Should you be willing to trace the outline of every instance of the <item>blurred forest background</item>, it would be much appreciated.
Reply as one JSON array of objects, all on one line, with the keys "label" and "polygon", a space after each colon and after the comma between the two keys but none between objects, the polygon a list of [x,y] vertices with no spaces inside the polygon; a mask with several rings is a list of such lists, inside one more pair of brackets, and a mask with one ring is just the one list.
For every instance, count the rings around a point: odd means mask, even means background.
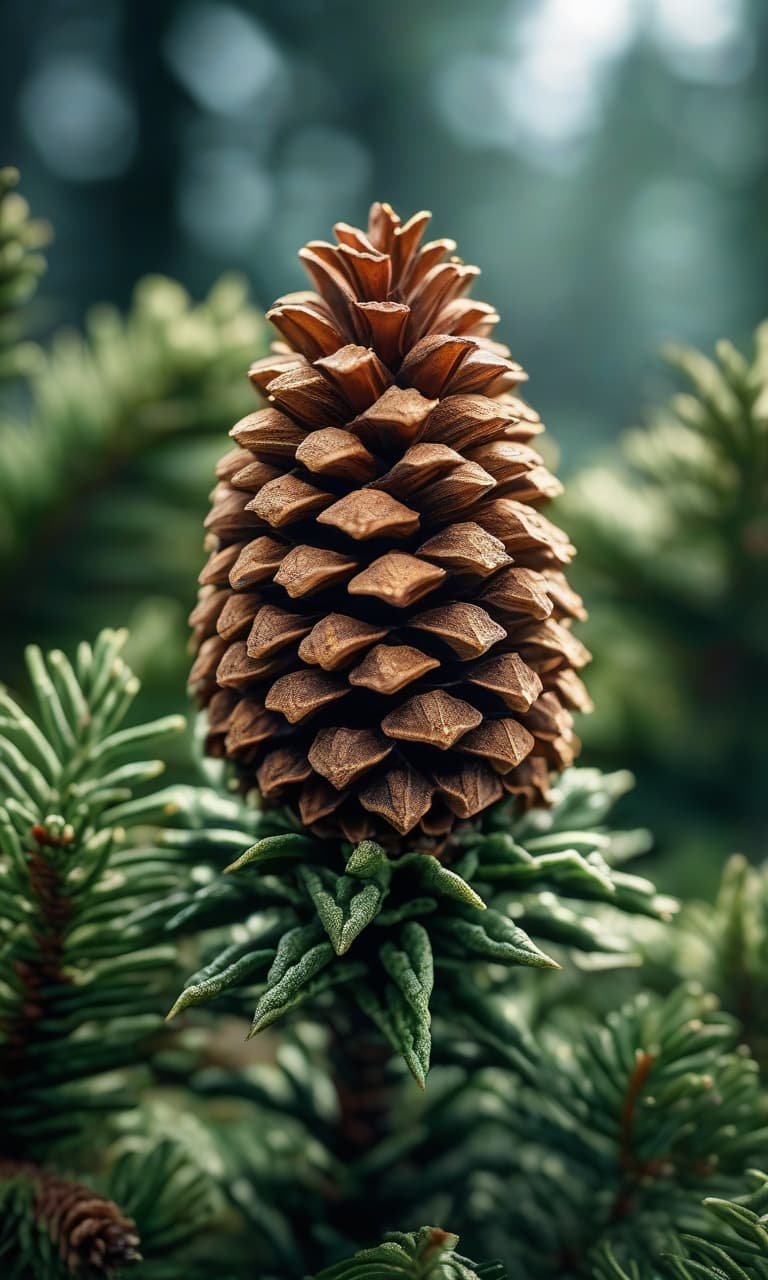
[{"label": "blurred forest background", "polygon": [[[501,309],[501,335],[532,374],[531,398],[549,425],[571,493],[559,514],[580,547],[581,581],[594,615],[586,637],[595,652],[596,715],[583,725],[587,762],[636,769],[635,816],[657,831],[669,888],[707,888],[730,847],[763,853],[766,680],[766,399],[768,342],[751,364],[751,333],[766,312],[768,157],[768,7],[763,0],[460,0],[271,0],[1,0],[0,5],[0,162],[21,170],[21,190],[33,213],[55,227],[45,279],[23,320],[32,345],[17,346],[5,324],[0,451],[0,559],[6,615],[0,647],[3,678],[14,679],[26,640],[65,645],[107,623],[133,627],[131,659],[145,677],[143,711],[184,706],[185,616],[194,597],[207,492],[230,426],[252,403],[244,371],[268,340],[259,314],[274,296],[303,285],[295,251],[306,239],[326,237],[334,220],[363,221],[372,198],[388,199],[403,213],[432,208],[435,234],[456,237],[461,255],[485,269],[477,294]],[[30,290],[46,235],[7,194],[0,243],[24,246]],[[680,381],[658,359],[669,339],[710,350],[726,334],[749,359],[721,347],[719,366],[677,353],[691,390],[664,409]],[[0,324],[15,316],[16,293],[0,305]]]}]

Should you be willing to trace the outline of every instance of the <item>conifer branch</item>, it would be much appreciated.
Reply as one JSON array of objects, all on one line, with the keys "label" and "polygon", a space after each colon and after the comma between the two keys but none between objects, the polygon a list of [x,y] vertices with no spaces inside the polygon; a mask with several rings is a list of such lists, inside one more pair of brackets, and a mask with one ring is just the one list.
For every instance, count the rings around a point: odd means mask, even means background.
[{"label": "conifer branch", "polygon": [[[75,643],[84,630],[136,612],[134,649],[147,655],[147,666],[167,673],[183,648],[183,601],[197,572],[197,521],[207,488],[207,441],[223,424],[243,414],[253,401],[243,370],[262,346],[262,321],[248,305],[245,284],[235,276],[222,277],[202,302],[194,303],[178,283],[155,275],[139,282],[127,316],[108,306],[94,307],[87,317],[84,335],[60,330],[44,352],[19,343],[20,308],[28,300],[45,263],[38,250],[49,234],[44,224],[29,219],[25,202],[10,188],[18,175],[5,169],[0,180],[0,377],[17,372],[26,378],[26,398],[3,405],[0,414],[0,576],[6,596],[15,598],[13,625],[6,628],[0,647],[6,671],[29,634],[61,644]],[[154,535],[158,526],[166,530],[163,540]],[[28,586],[43,581],[44,592]]]},{"label": "conifer branch", "polygon": [[595,1262],[594,1280],[656,1280],[659,1276],[667,1280],[766,1280],[768,1276],[768,1231],[766,1227],[768,1203],[768,1177],[763,1173],[753,1170],[748,1174],[754,1187],[750,1193],[732,1200],[713,1197],[704,1199],[701,1235],[684,1234],[678,1246],[656,1262],[640,1257],[621,1263],[610,1246],[606,1246]]},{"label": "conifer branch", "polygon": [[471,1065],[436,1088],[394,1150],[384,1144],[358,1167],[363,1202],[377,1198],[393,1219],[401,1215],[434,1216],[438,1206],[473,1251],[502,1257],[512,1280],[587,1279],[608,1246],[621,1263],[645,1257],[651,1269],[685,1232],[702,1227],[701,1197],[735,1192],[745,1164],[760,1154],[768,1134],[760,1125],[760,1083],[755,1064],[738,1044],[738,1024],[718,1009],[716,1000],[684,986],[662,1001],[644,994],[580,1031],[567,1021],[544,1028],[530,1048],[531,1072],[527,1079],[498,1067],[479,1069]]},{"label": "conifer branch", "polygon": [[[768,631],[768,322],[757,328],[752,352],[745,356],[726,340],[717,344],[714,359],[686,346],[671,346],[665,354],[687,387],[655,411],[646,427],[626,433],[615,455],[574,477],[562,502],[562,519],[580,549],[574,576],[590,600],[591,620],[584,629],[595,656],[592,690],[597,712],[585,731],[589,744],[632,761],[644,760],[662,784],[673,776],[682,838],[694,827],[699,844],[711,833],[698,815],[710,805],[714,814],[731,814],[730,842],[737,822],[747,840],[759,839],[765,826],[764,792],[759,769],[760,749],[744,743],[752,725],[761,727],[767,715]],[[742,763],[737,789],[721,765],[737,752]]]},{"label": "conifer branch", "polygon": [[768,1062],[768,864],[753,866],[742,855],[733,855],[724,866],[718,893],[713,903],[687,902],[680,915],[677,928],[656,941],[654,948],[646,950],[650,978],[662,984],[672,972],[684,980],[698,979],[719,997],[725,1009],[739,1021],[744,1039],[764,1071]]},{"label": "conifer branch", "polygon": [[[33,417],[23,428],[15,422],[4,423],[0,435],[3,504],[7,507],[0,562],[17,561],[20,553],[30,554],[34,536],[76,513],[82,522],[84,498],[91,506],[101,529],[118,518],[107,510],[106,486],[114,503],[116,485],[133,465],[148,487],[140,497],[145,511],[157,488],[157,469],[174,438],[183,433],[186,444],[199,439],[247,402],[249,390],[234,374],[240,363],[258,349],[261,326],[246,305],[244,284],[233,276],[221,279],[203,303],[194,304],[180,285],[163,277],[149,277],[138,284],[130,312],[123,318],[114,308],[103,306],[90,312],[84,337],[72,332],[59,334],[29,378]],[[119,488],[124,523],[131,509],[128,493]],[[186,490],[179,477],[177,498]]]},{"label": "conifer branch", "polygon": [[35,719],[5,692],[0,693],[0,772],[6,797],[0,808],[1,898],[0,951],[0,1103],[4,1118],[3,1146],[10,1157],[15,1139],[45,1146],[77,1132],[85,1116],[124,1105],[119,1088],[94,1092],[85,1087],[95,1076],[137,1063],[141,1055],[139,1044],[156,1028],[174,956],[158,930],[131,925],[131,911],[178,883],[178,858],[153,846],[151,826],[159,795],[146,787],[163,770],[162,760],[140,758],[145,749],[184,726],[179,716],[129,728],[121,728],[139,685],[119,655],[126,634],[103,631],[93,647],[81,644],[74,667],[60,650],[46,656],[32,646],[26,655],[37,710]]}]

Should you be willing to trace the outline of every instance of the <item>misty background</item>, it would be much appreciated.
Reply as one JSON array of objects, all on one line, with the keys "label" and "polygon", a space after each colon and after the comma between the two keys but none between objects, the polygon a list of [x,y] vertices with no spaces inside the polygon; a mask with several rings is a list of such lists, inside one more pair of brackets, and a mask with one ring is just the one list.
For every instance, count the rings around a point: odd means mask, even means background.
[{"label": "misty background", "polygon": [[39,327],[76,323],[95,300],[126,304],[134,281],[145,272],[170,273],[199,296],[226,267],[246,272],[259,304],[303,284],[295,253],[306,239],[327,237],[334,220],[363,221],[371,199],[388,199],[405,216],[421,206],[434,210],[433,234],[457,238],[461,257],[484,268],[477,293],[501,309],[500,335],[532,374],[531,394],[560,446],[565,473],[642,415],[645,405],[665,389],[656,349],[669,335],[708,347],[722,334],[744,341],[763,312],[768,249],[765,233],[768,7],[758,0],[393,0],[384,5],[357,0],[50,0],[6,0],[0,7],[0,156],[22,170],[24,195],[56,228]]}]

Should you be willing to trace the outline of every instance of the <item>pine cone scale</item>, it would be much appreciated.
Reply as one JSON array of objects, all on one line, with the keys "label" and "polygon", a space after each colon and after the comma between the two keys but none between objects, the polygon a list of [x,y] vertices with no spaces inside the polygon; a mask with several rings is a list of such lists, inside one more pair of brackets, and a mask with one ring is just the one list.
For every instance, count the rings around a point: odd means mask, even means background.
[{"label": "pine cone scale", "polygon": [[571,763],[576,747],[568,708],[589,703],[576,673],[589,656],[569,628],[584,611],[561,571],[574,553],[567,537],[536,510],[560,490],[530,442],[542,429],[537,415],[515,394],[527,375],[490,336],[497,317],[493,308],[465,297],[478,271],[446,256],[456,247],[449,240],[418,247],[428,216],[418,215],[403,226],[388,206],[373,206],[368,234],[339,223],[336,245],[313,241],[300,255],[318,291],[285,295],[268,314],[283,339],[249,374],[271,403],[232,428],[236,446],[220,461],[209,519],[210,557],[201,575],[201,600],[191,617],[199,649],[192,677],[209,709],[209,750],[232,757],[245,783],[257,783],[268,800],[288,800],[320,835],[443,838],[455,821],[472,818],[507,791],[532,804],[546,801],[548,772]]}]

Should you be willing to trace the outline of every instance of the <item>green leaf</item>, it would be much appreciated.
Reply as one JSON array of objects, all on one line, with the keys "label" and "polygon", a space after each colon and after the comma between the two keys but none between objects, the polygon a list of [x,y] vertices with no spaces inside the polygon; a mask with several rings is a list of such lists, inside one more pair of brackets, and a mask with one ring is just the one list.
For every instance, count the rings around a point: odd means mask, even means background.
[{"label": "green leaf", "polygon": [[360,888],[356,880],[347,875],[337,876],[330,872],[301,865],[298,869],[299,878],[310,896],[337,955],[344,954],[358,935],[374,920],[380,910],[387,891],[388,876],[379,873],[378,880],[370,880]]},{"label": "green leaf", "polygon": [[525,862],[520,859],[518,848],[510,839],[509,846],[511,856],[504,863],[484,865],[481,873],[484,878],[522,887],[532,883],[538,888],[550,885],[572,897],[601,898],[610,899],[615,891],[610,870],[606,864],[593,853],[588,859],[574,848],[567,848],[549,853],[542,853]]},{"label": "green leaf", "polygon": [[378,876],[383,872],[390,869],[392,865],[384,849],[374,841],[364,840],[356,846],[347,862],[345,869],[346,874],[366,879]]},{"label": "green leaf", "polygon": [[480,909],[484,908],[485,904],[475,890],[456,872],[444,866],[435,856],[428,853],[412,852],[395,859],[390,859],[383,848],[373,841],[362,841],[356,847],[348,861],[345,870],[347,874],[366,879],[388,877],[409,874],[424,888],[440,895]]},{"label": "green leaf", "polygon": [[525,932],[505,916],[492,908],[485,912],[481,922],[460,917],[436,920],[433,929],[451,953],[468,959],[483,958],[509,964],[513,963],[543,968],[556,969],[560,967],[557,962],[540,950]]},{"label": "green leaf", "polygon": [[287,864],[294,860],[301,859],[317,848],[317,842],[296,833],[287,833],[263,838],[254,844],[224,869],[228,872],[235,872],[252,863]]},{"label": "green leaf", "polygon": [[415,852],[405,855],[395,864],[398,871],[410,870],[414,873],[422,886],[440,895],[463,903],[480,910],[485,909],[485,903],[473,888],[459,875],[447,867],[443,866],[437,858],[429,854]]},{"label": "green leaf", "polygon": [[426,917],[438,911],[438,903],[435,898],[425,897],[417,897],[381,911],[375,922],[377,927],[390,928],[396,924],[402,923],[407,920]]},{"label": "green leaf", "polygon": [[597,916],[588,916],[575,910],[548,894],[528,901],[520,917],[522,926],[540,938],[586,953],[600,953],[629,955],[629,944],[625,937],[614,932],[605,920]]},{"label": "green leaf", "polygon": [[208,966],[181,993],[166,1017],[166,1021],[170,1021],[179,1013],[191,1005],[202,1002],[218,995],[221,991],[241,984],[258,970],[263,969],[273,960],[274,953],[273,949],[261,949],[250,951],[236,959],[232,959],[232,955],[242,951],[243,944],[237,943],[225,950]]},{"label": "green leaf", "polygon": [[424,1087],[429,1067],[431,1051],[430,1013],[429,1004],[434,978],[432,950],[428,934],[422,926],[412,921],[403,925],[398,936],[399,945],[391,941],[385,942],[379,950],[382,967],[391,981],[385,983],[383,993],[379,993],[372,985],[354,987],[354,995],[363,1011],[371,1018],[394,1049],[401,1055],[420,1086]]},{"label": "green leaf", "polygon": [[315,924],[291,929],[281,940],[273,963],[267,976],[267,987],[256,1007],[249,1037],[263,1029],[312,993],[312,981],[334,958],[334,950],[329,941],[318,941],[318,930]]},{"label": "green leaf", "polygon": [[392,942],[385,942],[380,950],[381,961],[387,973],[397,985],[418,1019],[429,1019],[429,1001],[434,981],[433,956],[429,936],[424,928],[415,922],[407,922],[400,931],[400,947]]}]

